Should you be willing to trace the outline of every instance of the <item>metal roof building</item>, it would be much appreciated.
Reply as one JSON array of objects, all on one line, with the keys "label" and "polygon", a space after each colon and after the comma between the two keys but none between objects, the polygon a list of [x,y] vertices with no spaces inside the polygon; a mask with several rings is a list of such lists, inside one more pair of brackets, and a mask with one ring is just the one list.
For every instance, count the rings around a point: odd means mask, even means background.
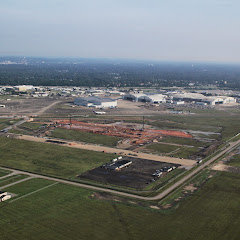
[{"label": "metal roof building", "polygon": [[90,107],[101,108],[113,108],[117,107],[117,100],[109,98],[91,97],[88,97],[84,98],[76,98],[74,102],[75,105],[82,106]]},{"label": "metal roof building", "polygon": [[166,101],[166,96],[161,94],[147,94],[138,98],[140,99],[137,101],[146,102],[150,102],[156,104],[161,103],[165,103]]}]

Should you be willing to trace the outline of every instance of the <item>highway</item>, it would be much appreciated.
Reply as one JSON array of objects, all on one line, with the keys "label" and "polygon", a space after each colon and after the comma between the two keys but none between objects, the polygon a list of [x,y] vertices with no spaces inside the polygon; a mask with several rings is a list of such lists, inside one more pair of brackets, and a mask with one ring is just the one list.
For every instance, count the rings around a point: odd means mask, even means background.
[{"label": "highway", "polygon": [[240,140],[237,141],[232,143],[230,143],[230,146],[223,150],[221,152],[214,156],[209,160],[202,164],[201,164],[195,169],[167,189],[153,197],[146,197],[128,193],[118,191],[100,187],[93,186],[81,183],[74,182],[57,178],[50,177],[41,175],[39,174],[35,174],[24,171],[16,170],[9,168],[4,167],[0,167],[1,168],[7,170],[11,170],[16,174],[25,174],[33,178],[40,178],[50,180],[61,183],[75,186],[97,191],[105,192],[125,197],[132,198],[149,201],[160,200],[164,198],[168,195],[173,191],[179,187],[188,180],[215,161],[226,153],[227,153],[233,150],[236,146],[240,144]]}]

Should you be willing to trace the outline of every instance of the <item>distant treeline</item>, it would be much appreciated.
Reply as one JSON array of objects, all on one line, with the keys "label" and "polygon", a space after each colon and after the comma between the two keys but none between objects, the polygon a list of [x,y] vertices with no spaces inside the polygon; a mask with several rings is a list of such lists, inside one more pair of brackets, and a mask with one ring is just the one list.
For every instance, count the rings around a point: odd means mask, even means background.
[{"label": "distant treeline", "polygon": [[66,59],[25,58],[13,57],[0,57],[0,85],[18,85],[23,84],[49,86],[79,86],[102,87],[146,87],[150,86],[163,87],[186,87],[193,84],[197,86],[209,85],[209,84],[232,89],[240,89],[240,67],[236,65],[204,64],[178,63],[165,63],[153,62],[106,60]]}]

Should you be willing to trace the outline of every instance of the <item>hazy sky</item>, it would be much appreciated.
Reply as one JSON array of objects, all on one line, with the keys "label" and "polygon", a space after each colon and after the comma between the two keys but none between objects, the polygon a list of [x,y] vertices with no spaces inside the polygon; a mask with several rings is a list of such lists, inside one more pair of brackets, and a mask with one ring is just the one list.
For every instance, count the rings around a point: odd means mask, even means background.
[{"label": "hazy sky", "polygon": [[164,60],[240,62],[240,0],[235,0],[0,0],[0,55],[52,56],[92,57],[146,59]]}]

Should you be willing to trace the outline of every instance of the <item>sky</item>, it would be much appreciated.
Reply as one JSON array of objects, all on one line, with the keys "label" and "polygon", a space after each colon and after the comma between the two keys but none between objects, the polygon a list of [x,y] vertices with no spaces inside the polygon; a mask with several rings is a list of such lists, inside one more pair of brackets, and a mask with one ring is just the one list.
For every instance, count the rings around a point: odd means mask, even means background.
[{"label": "sky", "polygon": [[166,61],[177,61],[240,62],[240,0],[234,0],[0,0],[0,55],[64,57],[107,58],[142,59]]}]

